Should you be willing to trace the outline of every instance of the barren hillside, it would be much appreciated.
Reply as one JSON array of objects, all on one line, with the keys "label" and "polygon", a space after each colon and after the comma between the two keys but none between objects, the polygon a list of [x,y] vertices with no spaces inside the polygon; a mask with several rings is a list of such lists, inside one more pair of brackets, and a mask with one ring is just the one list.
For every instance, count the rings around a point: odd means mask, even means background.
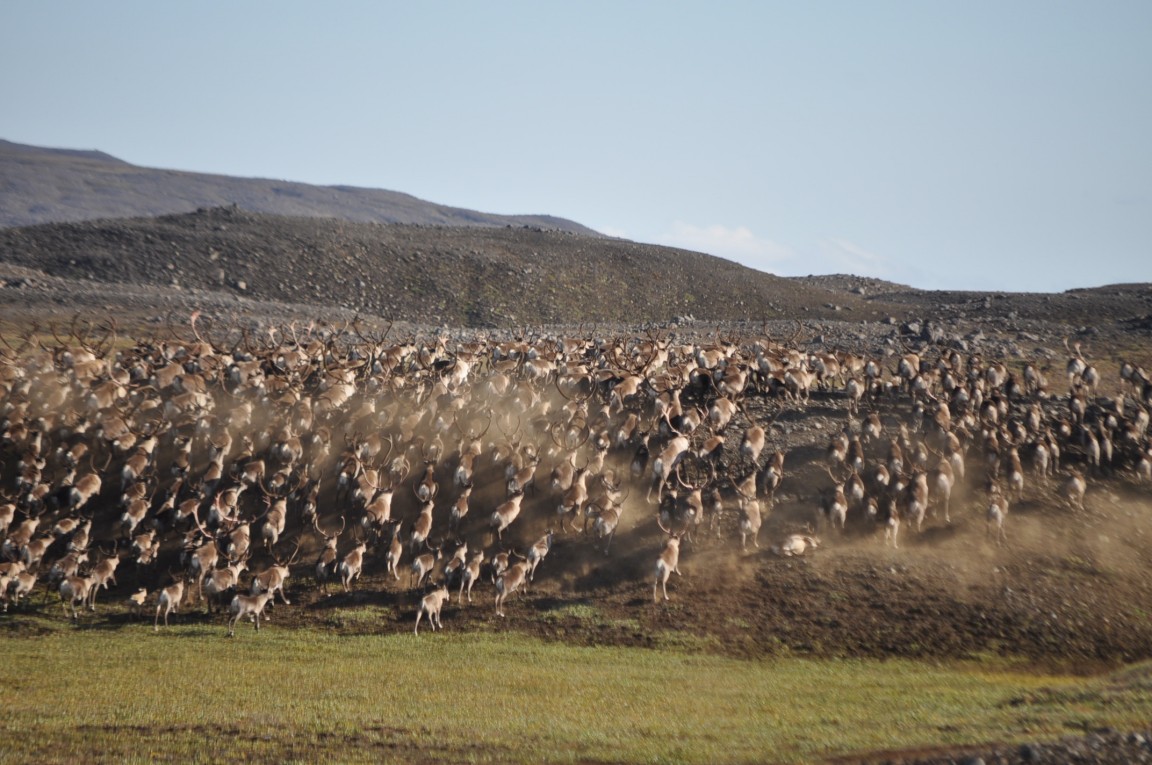
[{"label": "barren hillside", "polygon": [[306,217],[329,217],[361,222],[425,224],[468,227],[530,225],[595,235],[590,229],[571,221],[548,215],[499,215],[436,204],[399,192],[343,186],[319,186],[280,180],[247,178],[140,167],[100,152],[35,147],[0,140],[0,227],[21,226],[53,222],[148,216],[188,212],[202,207],[234,205],[253,212]]},{"label": "barren hillside", "polygon": [[531,227],[476,228],[382,225],[311,218],[291,218],[249,213],[233,208],[218,208],[157,218],[117,219],[0,230],[0,262],[60,278],[112,285],[218,292],[229,297],[340,308],[375,316],[451,326],[509,326],[518,324],[657,321],[686,315],[722,320],[840,312],[859,318],[877,318],[886,309],[851,293],[840,294],[783,280],[715,257],[668,248]]},{"label": "barren hillside", "polygon": [[477,228],[367,223],[256,214],[228,206],[157,218],[116,219],[0,229],[0,267],[6,299],[31,314],[46,316],[73,308],[115,306],[125,320],[205,307],[242,316],[329,318],[355,315],[453,327],[507,327],[548,324],[667,322],[676,319],[756,323],[773,319],[887,322],[932,318],[939,322],[1003,321],[1027,334],[1029,322],[1054,322],[1073,332],[1090,326],[1099,331],[1145,321],[1152,312],[1152,294],[1147,285],[1125,285],[1057,294],[930,292],[857,277],[781,278],[700,253],[526,226]]}]

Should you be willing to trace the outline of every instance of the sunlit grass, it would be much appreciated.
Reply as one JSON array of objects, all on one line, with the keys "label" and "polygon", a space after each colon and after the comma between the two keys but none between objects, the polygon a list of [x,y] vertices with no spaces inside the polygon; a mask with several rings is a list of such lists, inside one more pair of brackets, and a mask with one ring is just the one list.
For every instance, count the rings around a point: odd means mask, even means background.
[{"label": "sunlit grass", "polygon": [[271,625],[256,635],[249,626],[230,641],[219,628],[177,627],[154,634],[149,625],[112,630],[62,628],[34,637],[5,637],[0,683],[7,701],[0,723],[0,762],[153,761],[286,761],[667,762],[799,762],[836,754],[916,746],[1055,737],[1089,728],[1139,726],[1152,717],[1147,667],[1095,680],[1029,672],[1004,663],[941,663],[785,660],[750,662],[697,652],[697,639],[685,634],[668,650],[571,647],[510,634],[339,636],[314,630],[281,630]]},{"label": "sunlit grass", "polygon": [[332,608],[324,621],[325,625],[334,628],[361,627],[372,627],[391,621],[395,614],[395,609],[389,607],[364,606],[351,608]]}]

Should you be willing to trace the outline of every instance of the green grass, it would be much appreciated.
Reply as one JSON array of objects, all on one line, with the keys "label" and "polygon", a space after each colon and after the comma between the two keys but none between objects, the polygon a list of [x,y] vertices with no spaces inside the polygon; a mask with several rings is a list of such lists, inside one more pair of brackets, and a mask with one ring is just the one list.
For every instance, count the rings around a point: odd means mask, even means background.
[{"label": "green grass", "polygon": [[541,615],[546,622],[558,622],[570,619],[582,622],[603,623],[604,621],[598,609],[594,606],[582,603],[575,603],[546,610]]},{"label": "green grass", "polygon": [[697,653],[694,639],[665,650],[571,647],[504,633],[340,636],[313,630],[243,629],[230,641],[220,627],[174,627],[155,635],[148,625],[111,629],[45,626],[42,635],[4,637],[0,684],[6,703],[0,722],[0,762],[192,761],[339,762],[392,760],[410,762],[805,762],[831,755],[907,747],[1053,737],[1101,726],[1136,728],[1152,718],[1151,668],[1146,665],[1096,679],[1030,672],[1003,662],[929,664],[903,661],[815,661],[795,659],[751,662]]},{"label": "green grass", "polygon": [[325,620],[326,626],[337,628],[360,627],[377,627],[381,624],[389,622],[395,616],[395,609],[388,607],[365,606],[353,608],[333,608]]}]

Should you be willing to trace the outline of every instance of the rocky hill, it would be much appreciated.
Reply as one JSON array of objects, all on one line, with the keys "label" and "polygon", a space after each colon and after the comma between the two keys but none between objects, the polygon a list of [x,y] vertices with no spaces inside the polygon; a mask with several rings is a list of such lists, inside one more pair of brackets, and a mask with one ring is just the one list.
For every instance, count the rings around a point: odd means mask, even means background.
[{"label": "rocky hill", "polygon": [[414,322],[457,326],[656,321],[689,316],[714,320],[753,320],[832,313],[859,318],[879,318],[887,309],[850,292],[837,293],[763,273],[709,255],[534,227],[473,228],[375,224],[254,214],[234,208],[214,208],[181,215],[46,225],[0,230],[0,262],[11,270],[7,283],[33,291],[54,278],[92,287],[171,291],[220,300],[251,300],[316,306]]},{"label": "rocky hill", "polygon": [[548,215],[498,215],[434,204],[400,192],[344,186],[317,186],[278,180],[243,178],[140,167],[101,152],[42,148],[0,140],[0,227],[23,226],[53,222],[149,216],[188,212],[198,208],[234,205],[248,211],[288,216],[329,217],[364,222],[425,224],[451,226],[485,226],[526,225],[596,235],[594,231],[571,221]]},{"label": "rocky hill", "polygon": [[15,316],[49,318],[78,311],[98,313],[113,311],[123,322],[200,309],[219,315],[258,316],[273,320],[364,316],[429,325],[472,327],[685,321],[758,323],[765,320],[910,323],[911,333],[937,342],[941,324],[969,324],[987,332],[994,321],[1028,339],[1043,324],[1056,324],[1059,333],[1138,329],[1152,321],[1152,289],[1147,285],[1119,285],[1057,294],[930,292],[855,276],[781,278],[700,253],[528,226],[469,227],[358,223],[329,219],[275,216],[226,207],[155,218],[117,219],[0,229],[0,296]]}]

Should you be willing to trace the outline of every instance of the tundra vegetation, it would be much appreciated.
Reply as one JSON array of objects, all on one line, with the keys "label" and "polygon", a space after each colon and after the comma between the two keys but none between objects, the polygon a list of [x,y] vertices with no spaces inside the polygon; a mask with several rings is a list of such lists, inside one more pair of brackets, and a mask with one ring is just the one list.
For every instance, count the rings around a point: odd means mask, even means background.
[{"label": "tundra vegetation", "polygon": [[[6,639],[0,682],[19,697],[0,721],[5,743],[0,762],[196,761],[200,762],[395,761],[416,762],[810,762],[877,751],[914,751],[1017,739],[1048,740],[1105,727],[1142,731],[1152,717],[1148,664],[1091,678],[1021,665],[999,658],[941,663],[896,660],[791,658],[755,661],[718,656],[690,643],[654,651],[612,646],[581,647],[504,631],[413,636],[410,619],[390,634],[347,636],[306,629],[261,630],[259,641],[238,639],[221,650],[219,625],[176,625],[160,639],[142,630],[68,630],[64,620],[33,616],[34,632]],[[669,678],[692,697],[657,708],[649,700],[669,695]],[[906,724],[891,725],[891,709],[899,709]],[[131,656],[131,662],[107,661],[113,651]],[[421,704],[412,704],[413,689],[420,689]],[[599,714],[609,702],[614,715]]]}]

